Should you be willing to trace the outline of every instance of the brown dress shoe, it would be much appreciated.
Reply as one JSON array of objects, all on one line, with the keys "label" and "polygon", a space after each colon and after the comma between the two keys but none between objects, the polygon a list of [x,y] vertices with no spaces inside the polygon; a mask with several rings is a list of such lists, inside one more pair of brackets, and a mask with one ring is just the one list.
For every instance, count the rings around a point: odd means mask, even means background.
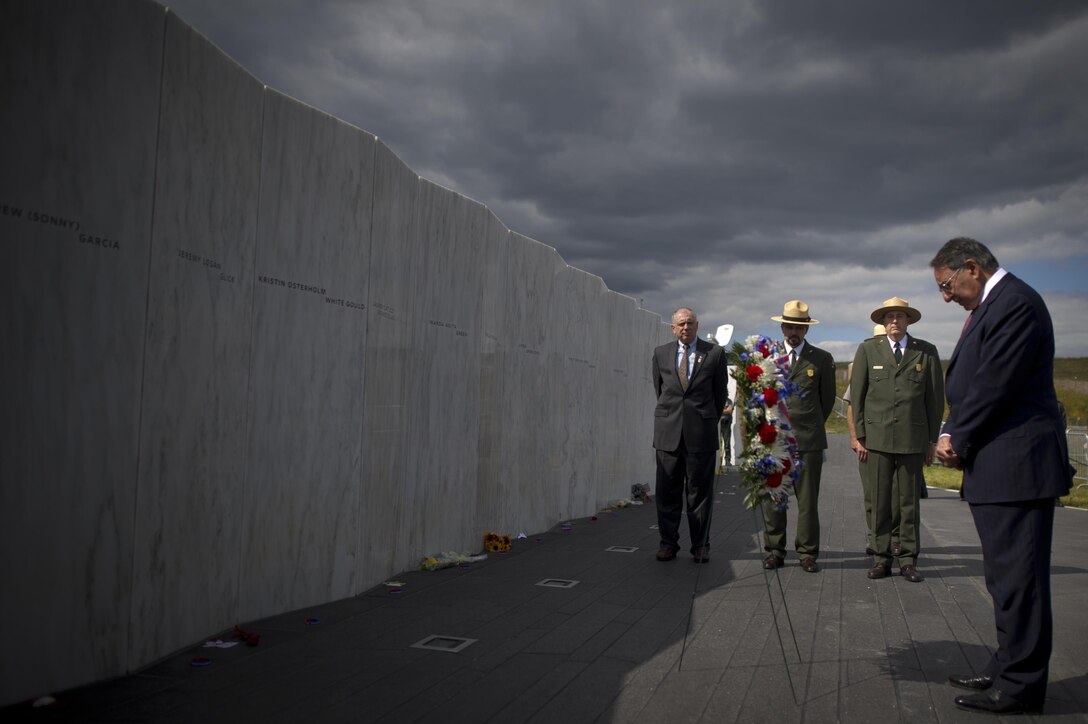
[{"label": "brown dress shoe", "polygon": [[676,558],[677,549],[662,543],[656,556],[657,560],[663,562],[670,561]]},{"label": "brown dress shoe", "polygon": [[766,557],[763,562],[763,567],[768,570],[772,570],[778,568],[784,567],[784,558],[773,554]]},{"label": "brown dress shoe", "polygon": [[692,554],[693,560],[698,563],[705,563],[709,562],[709,546],[704,547],[700,546],[695,548]]},{"label": "brown dress shoe", "polygon": [[898,557],[901,553],[901,547],[900,543],[896,542],[891,545],[891,555],[894,557]]},{"label": "brown dress shoe", "polygon": [[805,572],[814,573],[819,571],[819,566],[818,566],[815,558],[811,556],[807,556],[801,559],[800,564],[802,568]]},{"label": "brown dress shoe", "polygon": [[881,579],[890,575],[891,568],[890,564],[877,563],[867,573],[868,578],[873,579]]},{"label": "brown dress shoe", "polygon": [[909,581],[915,583],[923,581],[923,576],[919,573],[914,565],[907,565],[901,567],[900,575],[907,579]]}]

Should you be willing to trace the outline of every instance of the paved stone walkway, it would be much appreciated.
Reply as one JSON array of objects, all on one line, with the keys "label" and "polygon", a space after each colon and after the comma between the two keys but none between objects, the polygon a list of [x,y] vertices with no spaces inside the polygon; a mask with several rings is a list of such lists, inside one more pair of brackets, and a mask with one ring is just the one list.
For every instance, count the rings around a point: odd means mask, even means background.
[{"label": "paved stone walkway", "polygon": [[[685,553],[665,565],[654,560],[658,542],[653,505],[612,510],[517,541],[513,551],[464,568],[399,574],[400,593],[381,585],[358,597],[241,625],[261,636],[259,647],[203,649],[202,642],[134,676],[58,694],[56,705],[35,710],[23,705],[0,710],[0,720],[106,722],[323,722],[605,723],[710,722],[972,722],[987,718],[956,709],[946,675],[982,666],[994,644],[992,609],[982,581],[979,545],[967,506],[952,492],[935,490],[922,502],[923,552],[918,565],[926,580],[914,585],[899,577],[869,581],[860,484],[844,438],[832,439],[820,499],[823,547],[818,574],[803,573],[794,558],[775,574],[762,571],[757,516],[743,508],[733,475],[719,477],[709,565],[695,565]],[[1057,509],[1053,570],[1056,635],[1045,720],[1088,722],[1088,625],[1082,612],[1088,600],[1088,512]],[[448,650],[464,637],[472,642],[457,652],[412,647],[432,635]],[[569,588],[537,585],[548,580],[578,582]],[[207,667],[189,665],[199,655],[212,659]],[[231,632],[210,632],[208,639],[228,638]]]}]

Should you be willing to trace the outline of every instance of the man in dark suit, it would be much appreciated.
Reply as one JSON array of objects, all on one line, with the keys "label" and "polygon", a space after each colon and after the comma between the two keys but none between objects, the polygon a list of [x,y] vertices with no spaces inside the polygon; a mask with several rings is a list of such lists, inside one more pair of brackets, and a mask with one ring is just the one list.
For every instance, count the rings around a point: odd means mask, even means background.
[{"label": "man in dark suit", "polygon": [[950,411],[937,447],[937,457],[946,464],[963,470],[963,494],[970,507],[981,542],[986,586],[993,600],[998,648],[979,674],[950,676],[952,685],[979,692],[955,697],[960,708],[999,714],[1041,711],[1045,700],[1053,632],[1050,579],[1050,563],[1055,498],[1067,494],[1072,480],[1053,382],[1054,333],[1047,308],[1037,291],[1000,267],[990,250],[978,241],[962,237],[947,242],[929,264],[945,301],[954,301],[970,312],[945,374]]},{"label": "man in dark suit", "polygon": [[944,407],[943,374],[937,349],[934,345],[907,333],[907,327],[921,320],[921,313],[901,297],[892,297],[872,313],[871,319],[885,326],[886,336],[867,339],[859,345],[854,359],[850,393],[857,451],[865,451],[864,491],[875,561],[867,576],[874,580],[890,575],[893,556],[899,555],[900,574],[910,582],[919,583],[924,579],[917,569],[920,521],[919,496],[924,483],[923,466],[932,463]]},{"label": "man in dark suit", "polygon": [[[808,328],[820,322],[810,317],[808,304],[800,300],[790,300],[784,306],[783,315],[771,317],[772,321],[780,322],[785,344],[785,352],[790,359],[788,381],[797,386],[798,392],[786,399],[792,431],[796,440],[801,467],[795,489],[797,509],[797,526],[794,547],[803,571],[813,573],[818,572],[820,529],[818,501],[824,451],[827,447],[825,423],[833,408],[835,400],[835,364],[831,354],[806,341]],[[784,565],[786,541],[787,512],[766,501],[763,506],[765,530],[765,549],[769,554],[764,560],[764,569],[774,569]]]},{"label": "man in dark suit", "polygon": [[659,531],[661,540],[657,558],[661,562],[674,559],[679,548],[679,531],[681,516],[686,502],[692,557],[697,562],[709,562],[709,532],[713,503],[713,488],[719,443],[718,424],[727,399],[727,360],[724,348],[697,338],[698,322],[692,309],[681,307],[672,315],[672,330],[678,340],[655,348],[652,362],[652,377],[657,397],[654,422],[653,443],[656,453],[656,499]]}]

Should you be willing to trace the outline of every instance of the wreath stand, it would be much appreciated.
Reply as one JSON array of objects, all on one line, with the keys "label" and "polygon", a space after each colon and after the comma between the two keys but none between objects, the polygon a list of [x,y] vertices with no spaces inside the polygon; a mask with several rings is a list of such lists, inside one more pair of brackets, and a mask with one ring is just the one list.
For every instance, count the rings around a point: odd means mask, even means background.
[{"label": "wreath stand", "polygon": [[[780,599],[791,639],[792,639],[799,664],[803,663],[798,643],[789,612],[783,585],[779,573],[780,568],[776,567],[772,570],[764,569],[764,580],[778,641],[783,664],[793,697],[796,704],[801,705],[799,700],[786,657],[785,645],[776,607],[773,601],[773,593],[770,579],[772,575],[777,583]],[[760,551],[759,538],[760,533],[766,534],[766,528],[765,521],[760,520],[760,508],[752,507],[757,539],[756,550]]]},{"label": "wreath stand", "polygon": [[[796,441],[790,433],[789,418],[785,399],[796,392],[784,383],[790,373],[784,347],[766,336],[749,336],[743,344],[735,341],[730,356],[730,374],[737,382],[736,398],[759,402],[746,406],[742,424],[742,440],[748,440],[743,431],[746,427],[759,435],[752,436],[753,445],[760,445],[759,461],[767,454],[783,461],[783,465],[774,464],[774,471],[768,471],[757,461],[753,468],[766,478],[774,472],[778,478],[778,485],[787,472],[796,479],[797,463]],[[776,566],[771,570],[764,569],[764,580],[786,676],[796,704],[801,705],[787,659],[786,648],[777,608],[774,604],[771,577],[772,570],[777,583],[781,605],[798,660],[802,664],[800,649],[789,612],[783,585]],[[689,609],[678,669],[682,668],[699,580],[697,571]],[[760,531],[766,536],[766,525],[760,521],[763,502],[761,495],[758,504],[752,504],[750,494],[745,497],[754,515],[758,552]],[[768,449],[781,433],[785,433],[785,450],[780,450],[784,442],[780,439],[778,446]],[[704,548],[709,537],[709,526],[707,526]],[[772,417],[767,414],[773,408],[777,414]],[[788,453],[788,459],[782,459],[781,452]],[[743,456],[748,457],[752,454],[746,449]]]},{"label": "wreath stand", "polygon": [[[771,610],[784,668],[794,700],[797,705],[801,704],[791,674],[785,651],[785,642],[779,622],[777,608],[773,603],[773,592],[771,582],[772,573],[777,584],[785,620],[799,663],[803,663],[798,643],[789,612],[783,585],[777,567],[771,571],[764,568],[764,581]],[[695,600],[698,592],[698,586],[702,565],[697,568],[693,587],[678,666],[678,670],[682,670],[683,660],[691,625]],[[760,515],[761,506],[751,508],[754,520],[757,539],[757,551],[760,551],[759,538],[760,533],[766,534],[766,526]],[[704,547],[709,537],[709,525],[703,543]]]}]

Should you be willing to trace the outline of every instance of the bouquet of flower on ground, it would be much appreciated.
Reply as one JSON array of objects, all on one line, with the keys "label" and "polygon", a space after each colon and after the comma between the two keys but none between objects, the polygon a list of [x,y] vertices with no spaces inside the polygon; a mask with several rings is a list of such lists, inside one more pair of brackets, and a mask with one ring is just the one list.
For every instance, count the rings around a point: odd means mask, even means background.
[{"label": "bouquet of flower on ground", "polygon": [[788,397],[799,393],[796,385],[787,381],[788,358],[780,344],[766,336],[749,336],[743,343],[735,342],[731,354],[732,374],[737,386],[737,409],[743,409],[742,421],[744,440],[744,449],[741,462],[742,482],[747,507],[752,508],[766,500],[773,502],[780,511],[786,509],[801,467],[785,401]]}]

